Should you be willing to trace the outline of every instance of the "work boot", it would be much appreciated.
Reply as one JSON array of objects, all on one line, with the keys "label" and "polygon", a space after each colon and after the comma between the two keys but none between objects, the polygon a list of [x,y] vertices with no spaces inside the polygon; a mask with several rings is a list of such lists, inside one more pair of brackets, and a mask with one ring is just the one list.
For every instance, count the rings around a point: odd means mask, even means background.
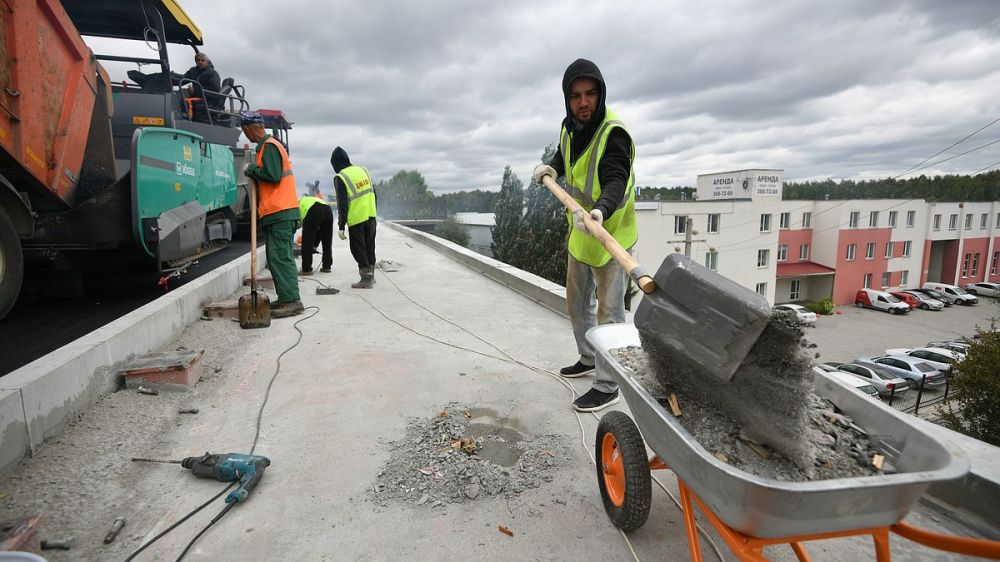
[{"label": "work boot", "polygon": [[270,314],[272,318],[282,318],[302,314],[304,311],[304,307],[300,299],[295,301],[285,302],[281,302],[271,305]]},{"label": "work boot", "polygon": [[588,392],[576,399],[573,403],[573,408],[578,411],[583,412],[592,412],[600,410],[619,402],[619,390],[612,393],[605,393],[592,388]]},{"label": "work boot", "polygon": [[307,270],[303,269],[298,270],[298,275],[303,276],[310,276],[314,274],[314,271],[311,269]]},{"label": "work boot", "polygon": [[587,365],[578,360],[575,364],[561,369],[559,374],[565,378],[576,378],[594,370],[594,365]]},{"label": "work boot", "polygon": [[330,273],[331,271],[331,267],[321,267],[320,270],[321,273]]},{"label": "work boot", "polygon": [[368,289],[373,288],[374,281],[374,277],[372,273],[372,268],[359,268],[359,272],[360,278],[359,282],[351,284],[351,288]]}]

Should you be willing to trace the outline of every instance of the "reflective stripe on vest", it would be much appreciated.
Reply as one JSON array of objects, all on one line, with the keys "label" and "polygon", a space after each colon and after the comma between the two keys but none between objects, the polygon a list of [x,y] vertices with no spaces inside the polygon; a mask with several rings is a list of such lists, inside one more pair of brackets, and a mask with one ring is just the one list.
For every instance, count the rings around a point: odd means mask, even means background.
[{"label": "reflective stripe on vest", "polygon": [[[575,163],[571,164],[572,146],[572,136],[563,128],[560,137],[560,149],[563,156],[567,191],[588,213],[600,198],[601,188],[598,166],[605,151],[609,135],[614,128],[619,127],[628,132],[623,123],[610,108],[606,108],[605,118],[598,128],[588,147],[580,154]],[[626,250],[634,245],[638,237],[635,213],[634,167],[630,165],[630,173],[622,201],[610,217],[606,217],[602,225]],[[570,237],[567,248],[576,260],[594,267],[603,267],[612,257],[595,238],[573,229],[571,213],[567,212],[567,218],[570,224]],[[634,143],[630,152],[630,164],[634,161]]]},{"label": "reflective stripe on vest", "polygon": [[[277,183],[258,180],[258,216],[263,217],[281,211],[298,207],[299,203],[296,191],[295,182],[290,160],[284,146],[274,138],[270,137],[265,142],[265,146],[269,144],[277,148],[281,157],[282,165],[282,173],[281,180]],[[256,163],[258,167],[263,167],[263,158],[264,146],[256,155]]]},{"label": "reflective stripe on vest", "polygon": [[300,220],[304,221],[305,217],[310,209],[317,204],[327,205],[326,201],[320,198],[313,196],[304,196],[299,200]]},{"label": "reflective stripe on vest", "polygon": [[377,216],[375,194],[372,182],[368,170],[362,167],[352,165],[340,171],[337,175],[345,185],[347,196],[347,226],[354,226]]}]

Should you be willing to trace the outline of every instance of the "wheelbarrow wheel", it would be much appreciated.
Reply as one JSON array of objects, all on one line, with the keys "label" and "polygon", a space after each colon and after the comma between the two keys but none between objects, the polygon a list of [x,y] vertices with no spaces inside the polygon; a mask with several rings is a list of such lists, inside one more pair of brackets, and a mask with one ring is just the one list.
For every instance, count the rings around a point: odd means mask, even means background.
[{"label": "wheelbarrow wheel", "polygon": [[604,506],[609,517],[616,526],[627,532],[640,528],[648,518],[651,502],[651,477],[643,439],[637,427],[630,417],[622,412],[612,411],[602,417],[597,429],[596,445],[597,477]]}]

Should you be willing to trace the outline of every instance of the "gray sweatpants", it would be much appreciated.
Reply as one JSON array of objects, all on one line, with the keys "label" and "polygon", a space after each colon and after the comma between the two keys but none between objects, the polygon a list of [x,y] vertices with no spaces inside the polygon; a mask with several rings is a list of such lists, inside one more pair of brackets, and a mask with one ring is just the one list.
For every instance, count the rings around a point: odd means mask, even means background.
[{"label": "gray sweatpants", "polygon": [[[622,267],[613,259],[600,268],[592,267],[577,260],[569,253],[567,271],[567,306],[580,356],[580,362],[586,365],[595,365],[595,353],[592,345],[587,341],[585,334],[591,328],[599,324],[616,323],[625,323],[624,297],[627,284],[627,276]],[[618,386],[609,375],[597,372],[593,388],[601,392],[610,393],[617,391]]]}]

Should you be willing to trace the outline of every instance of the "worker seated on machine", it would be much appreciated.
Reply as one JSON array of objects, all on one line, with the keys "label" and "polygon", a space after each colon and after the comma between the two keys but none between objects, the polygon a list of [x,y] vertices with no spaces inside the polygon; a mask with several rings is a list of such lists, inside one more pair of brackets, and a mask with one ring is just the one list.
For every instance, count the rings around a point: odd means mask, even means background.
[{"label": "worker seated on machine", "polygon": [[209,110],[220,111],[224,108],[225,97],[218,93],[221,89],[221,79],[207,55],[201,51],[195,54],[195,66],[191,67],[182,77],[187,80],[182,86],[182,94],[185,100],[185,109],[192,121],[212,122],[209,116]]}]

